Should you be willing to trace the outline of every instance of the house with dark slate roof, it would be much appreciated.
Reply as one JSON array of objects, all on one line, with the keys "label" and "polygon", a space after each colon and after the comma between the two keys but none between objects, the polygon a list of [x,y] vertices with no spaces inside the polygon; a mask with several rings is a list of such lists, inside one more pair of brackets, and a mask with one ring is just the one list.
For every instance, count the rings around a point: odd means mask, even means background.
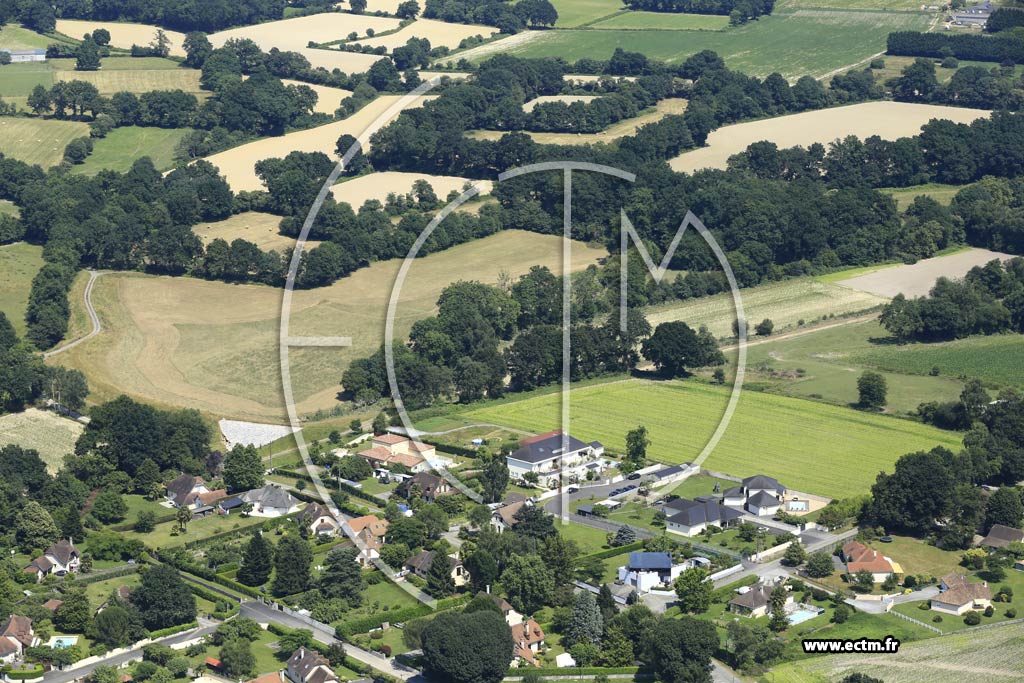
[{"label": "house with dark slate roof", "polygon": [[322,535],[331,536],[336,534],[341,526],[338,521],[326,506],[314,502],[309,504],[300,515],[300,519],[312,535],[317,536]]},{"label": "house with dark slate roof", "polygon": [[[771,594],[776,586],[770,583],[760,582],[753,586],[744,586],[737,590],[739,594],[730,601],[728,608],[730,612],[753,618],[765,616],[769,611],[770,600]],[[785,605],[791,605],[794,600],[792,593],[787,590],[786,594]]]},{"label": "house with dark slate roof", "polygon": [[201,494],[209,494],[210,490],[202,477],[183,473],[173,480],[165,485],[165,495],[174,507],[193,507],[199,500]]},{"label": "house with dark slate roof", "polygon": [[545,478],[551,479],[557,486],[559,474],[569,478],[582,478],[586,473],[587,467],[604,454],[604,446],[599,442],[586,443],[560,430],[555,430],[544,434],[520,440],[518,449],[508,456],[507,460],[510,476],[515,480],[522,480],[527,473],[535,473],[541,480],[542,484],[551,484]]},{"label": "house with dark slate roof", "polygon": [[723,505],[711,496],[703,496],[695,500],[681,498],[673,500],[663,504],[662,510],[666,516],[666,531],[690,537],[700,534],[709,526],[724,528],[734,525],[738,519],[742,517],[742,512]]},{"label": "house with dark slate roof", "polygon": [[1016,543],[1024,542],[1024,531],[1014,528],[999,524],[996,524],[991,527],[988,534],[979,544],[979,546],[988,548],[1001,549],[1007,548],[1011,543]]},{"label": "house with dark slate roof", "polygon": [[79,571],[81,562],[79,550],[73,545],[72,539],[63,539],[46,549],[44,553],[35,559],[23,569],[23,573],[35,574],[38,582],[50,574],[61,576]]},{"label": "house with dark slate roof", "polygon": [[[408,559],[405,564],[405,570],[425,579],[428,577],[430,569],[434,556],[434,551],[430,551],[424,550]],[[456,555],[449,555],[450,574],[454,584],[458,587],[465,585],[469,580],[469,574],[465,569],[462,563]]]}]

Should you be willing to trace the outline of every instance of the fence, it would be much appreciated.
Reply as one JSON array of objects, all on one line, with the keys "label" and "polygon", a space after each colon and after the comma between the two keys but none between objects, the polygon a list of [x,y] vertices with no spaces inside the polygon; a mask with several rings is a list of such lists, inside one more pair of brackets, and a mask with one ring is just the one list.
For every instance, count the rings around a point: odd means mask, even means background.
[{"label": "fence", "polygon": [[707,579],[708,581],[715,582],[733,575],[742,571],[744,568],[742,564],[737,564],[733,566],[710,575]]},{"label": "fence", "polygon": [[914,624],[939,634],[943,634],[942,630],[931,625],[920,621],[897,611],[890,611],[889,613]]},{"label": "fence", "polygon": [[759,553],[756,553],[750,556],[750,560],[756,562],[761,562],[767,558],[780,554],[790,547],[795,541],[789,541],[769,548]]}]

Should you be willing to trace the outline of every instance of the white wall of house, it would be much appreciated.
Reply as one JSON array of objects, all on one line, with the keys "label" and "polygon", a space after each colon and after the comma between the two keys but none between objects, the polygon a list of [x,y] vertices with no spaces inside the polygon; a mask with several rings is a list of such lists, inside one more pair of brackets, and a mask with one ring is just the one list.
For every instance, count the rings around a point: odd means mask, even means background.
[{"label": "white wall of house", "polygon": [[707,525],[703,523],[694,526],[690,526],[683,524],[670,521],[666,523],[666,531],[682,535],[688,537],[693,537],[703,532]]}]

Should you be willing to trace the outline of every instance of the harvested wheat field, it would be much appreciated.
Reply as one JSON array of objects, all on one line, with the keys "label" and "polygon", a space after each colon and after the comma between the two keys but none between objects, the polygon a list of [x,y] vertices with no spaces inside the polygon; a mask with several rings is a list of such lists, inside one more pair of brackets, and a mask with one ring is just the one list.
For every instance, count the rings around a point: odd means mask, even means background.
[{"label": "harvested wheat field", "polygon": [[[337,201],[349,203],[356,210],[367,201],[373,199],[384,203],[390,193],[403,194],[410,192],[414,182],[421,179],[429,182],[438,198],[444,201],[450,192],[454,191],[460,193],[464,190],[466,185],[475,182],[463,177],[387,171],[368,174],[347,180],[332,187],[332,193]],[[479,181],[482,185],[480,195],[491,193],[492,183],[488,181]]]},{"label": "harvested wheat field", "polygon": [[54,71],[53,82],[77,80],[93,83],[102,95],[109,95],[119,92],[145,93],[154,90],[182,90],[205,98],[209,94],[200,88],[201,71],[184,67],[173,69],[109,69],[105,68],[99,71],[86,71],[60,70]]},{"label": "harvested wheat field", "polygon": [[[633,136],[641,126],[658,121],[668,115],[682,114],[686,108],[688,100],[681,98],[668,98],[658,102],[655,106],[632,118],[622,120],[597,133],[562,133],[526,132],[538,144],[579,145],[601,143],[609,143],[626,136]],[[497,140],[507,133],[500,131],[471,131],[467,135],[476,139]]]},{"label": "harvested wheat field", "polygon": [[869,102],[726,126],[713,131],[709,136],[705,147],[682,154],[669,161],[672,170],[690,172],[705,168],[726,168],[729,157],[744,150],[752,143],[767,140],[775,143],[781,148],[818,143],[826,144],[849,135],[865,138],[874,135],[890,140],[916,135],[924,124],[933,119],[947,119],[960,123],[968,123],[991,114],[986,110],[934,105],[890,102]]},{"label": "harvested wheat field", "polygon": [[483,25],[461,24],[448,23],[431,19],[418,19],[411,24],[392,34],[357,40],[355,44],[377,47],[383,46],[389,50],[405,45],[412,38],[425,38],[429,40],[432,47],[447,47],[452,49],[457,48],[462,40],[479,35],[486,38],[498,32],[496,28]]},{"label": "harvested wheat field", "polygon": [[[367,136],[389,122],[399,111],[388,117],[388,109],[401,100],[403,96],[380,96],[345,120],[277,137],[262,139],[212,155],[206,159],[218,167],[234,191],[248,191],[264,189],[253,167],[258,161],[269,158],[281,158],[293,151],[322,152],[333,156],[338,137],[346,133],[358,137],[367,131]],[[417,98],[413,106],[420,106],[429,96]]]},{"label": "harvested wheat field", "polygon": [[308,47],[308,42],[325,43],[344,39],[353,32],[360,36],[365,36],[368,28],[378,33],[398,28],[400,21],[394,18],[342,13],[325,13],[270,22],[226,30],[212,34],[209,38],[214,47],[221,47],[228,40],[234,38],[247,38],[253,40],[266,52],[275,47],[282,51],[295,51],[306,57],[314,67],[323,67],[329,70],[338,68],[347,73],[356,73],[368,70],[381,56],[346,52]]},{"label": "harvested wheat field", "polygon": [[74,454],[74,444],[84,429],[84,425],[74,420],[62,417],[53,412],[30,408],[22,412],[0,416],[0,447],[13,444],[38,451],[48,470],[52,475],[59,469],[65,456]]},{"label": "harvested wheat field", "polygon": [[[367,0],[367,5],[364,12],[370,14],[378,12],[394,15],[397,11],[397,9],[402,0]],[[351,10],[350,2],[337,2],[334,6],[347,10]]]},{"label": "harvested wheat field", "polygon": [[843,286],[881,296],[892,297],[901,293],[908,297],[923,296],[927,295],[939,277],[961,278],[973,267],[982,265],[994,259],[1005,260],[1012,259],[1013,255],[982,249],[969,249],[958,253],[921,260],[913,264],[887,268],[837,282]]},{"label": "harvested wheat field", "polygon": [[443,78],[446,77],[456,80],[463,80],[469,77],[472,74],[465,72],[428,71],[420,71],[418,72],[422,80],[428,80],[435,77]]},{"label": "harvested wheat field", "polygon": [[[92,401],[101,402],[125,393],[163,406],[194,407],[219,417],[276,423],[285,416],[281,390],[278,339],[282,290],[258,285],[235,285],[182,277],[159,277],[128,273],[110,273],[96,281],[92,301],[102,319],[104,332],[59,356],[61,364],[83,370],[89,379]],[[298,413],[305,414],[334,405],[341,375],[350,360],[367,355],[382,344],[386,306],[401,260],[376,263],[324,289],[295,291],[289,333],[296,335],[344,335],[353,337],[353,347],[341,349],[292,349],[290,356]],[[463,278],[495,283],[502,269],[517,277],[538,263],[561,273],[561,237],[520,231],[506,231],[418,259],[410,269],[398,308],[396,334],[405,336],[413,322],[433,312],[439,291],[452,282]],[[579,271],[608,253],[577,242],[574,246],[572,268]],[[84,305],[79,297],[71,298],[76,312]]]},{"label": "harvested wheat field", "polygon": [[[236,239],[242,239],[253,243],[263,250],[283,252],[296,244],[296,238],[281,234],[278,230],[282,217],[255,211],[249,211],[233,215],[221,221],[200,224],[193,227],[193,232],[207,245],[215,239],[222,239],[229,243]],[[318,245],[319,241],[309,240],[306,244],[309,249]]]},{"label": "harvested wheat field", "polygon": [[538,105],[556,102],[571,104],[576,102],[589,103],[599,98],[601,96],[591,95],[555,95],[551,96],[540,96],[523,104],[523,111],[529,113],[533,111]]},{"label": "harvested wheat field", "polygon": [[352,91],[327,86],[305,83],[288,79],[282,79],[282,82],[287,85],[303,85],[308,87],[318,94],[318,100],[313,112],[333,115],[339,106],[341,101],[352,95]]},{"label": "harvested wheat field", "polygon": [[[58,19],[56,23],[56,31],[80,41],[87,33],[91,33],[98,28],[106,28],[110,33],[112,46],[125,49],[130,49],[132,45],[149,45],[154,39],[159,27],[153,25],[110,21],[94,21]],[[177,31],[163,30],[170,42],[170,55],[185,56],[182,45],[185,35]]]}]

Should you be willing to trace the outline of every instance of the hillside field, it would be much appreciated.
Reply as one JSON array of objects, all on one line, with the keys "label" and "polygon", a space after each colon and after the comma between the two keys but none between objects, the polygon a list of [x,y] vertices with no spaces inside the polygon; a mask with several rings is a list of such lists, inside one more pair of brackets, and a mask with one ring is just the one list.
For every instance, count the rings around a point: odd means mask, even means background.
[{"label": "hillside field", "polygon": [[[275,215],[252,211],[247,211],[216,222],[200,224],[193,227],[193,232],[198,235],[206,246],[216,238],[222,239],[229,243],[236,239],[243,239],[257,245],[260,249],[283,252],[296,245],[296,238],[281,234],[278,230],[282,219]],[[305,249],[311,249],[318,245],[319,241],[307,240]]]},{"label": "hillside field", "polygon": [[792,80],[803,75],[823,76],[835,70],[855,64],[885,50],[886,38],[890,32],[902,30],[927,30],[932,17],[924,13],[801,9],[794,11],[779,11],[743,26],[723,31],[631,30],[558,30],[519,34],[485,46],[454,55],[454,61],[463,56],[471,61],[479,61],[496,52],[504,52],[523,57],[560,57],[572,62],[582,58],[608,59],[616,47],[644,53],[650,58],[677,63],[702,50],[713,50],[723,57],[727,66],[755,76],[764,77],[775,71]]},{"label": "hillside field", "polygon": [[990,111],[959,107],[878,101],[832,108],[724,126],[709,134],[706,147],[686,152],[670,160],[673,170],[691,172],[704,168],[726,168],[728,157],[745,150],[751,143],[766,140],[776,143],[780,149],[799,145],[805,147],[815,142],[826,144],[851,134],[863,138],[875,135],[890,140],[918,134],[925,123],[936,118],[948,119],[960,123],[967,123],[990,115]]},{"label": "hillside field", "polygon": [[52,474],[58,470],[63,461],[64,456],[74,454],[74,444],[84,429],[84,425],[74,420],[62,417],[52,412],[29,407],[25,412],[8,414],[0,416],[0,447],[13,444],[38,451],[41,459],[46,463],[48,471]]},{"label": "hillside field", "polygon": [[[776,477],[789,488],[832,497],[842,497],[866,493],[880,470],[891,470],[896,459],[903,454],[940,445],[955,449],[961,444],[959,435],[912,422],[799,399],[749,391],[742,394],[728,430],[702,466],[739,477],[760,473]],[[573,389],[571,401],[570,433],[585,441],[598,440],[613,451],[624,453],[626,432],[641,423],[647,427],[650,435],[649,458],[670,464],[691,461],[701,452],[720,421],[731,389],[690,381],[625,380]],[[495,423],[541,433],[558,427],[561,396],[558,392],[466,411],[465,417],[477,421]]]},{"label": "hillside field", "polygon": [[74,59],[57,59],[47,62],[53,70],[53,82],[77,80],[86,81],[96,86],[100,93],[108,96],[121,91],[141,93],[157,90],[174,90],[178,89],[195,94],[208,94],[201,91],[199,82],[201,71],[187,68],[172,60],[155,57],[136,58],[126,57],[103,58],[100,71],[76,71]]},{"label": "hillside field", "polygon": [[3,276],[0,280],[0,312],[4,313],[19,335],[23,335],[26,327],[24,318],[32,280],[43,264],[41,247],[21,242],[0,247],[0,272]]},{"label": "hillside field", "polygon": [[551,0],[558,13],[558,18],[555,24],[556,28],[568,28],[581,26],[625,9],[622,0]]},{"label": "hillside field", "polygon": [[693,14],[638,11],[629,11],[598,21],[590,26],[595,29],[618,29],[703,30],[718,31],[725,30],[729,25],[729,18],[724,15]]},{"label": "hillside field", "polygon": [[87,123],[46,119],[11,117],[0,117],[0,153],[31,164],[38,164],[46,168],[58,164],[63,158],[63,152],[68,143],[75,138],[89,135],[89,127]]},{"label": "hillside field", "polygon": [[174,151],[177,144],[192,130],[187,128],[173,129],[131,126],[114,129],[104,138],[94,140],[94,149],[84,163],[73,167],[73,172],[93,175],[102,170],[128,171],[135,160],[145,156],[150,157],[158,170],[167,170],[174,166]]},{"label": "hillside field", "polygon": [[[746,318],[750,327],[768,317],[774,322],[776,334],[784,328],[797,326],[802,319],[807,323],[819,318],[847,314],[873,308],[886,303],[888,299],[868,293],[807,277],[766,284],[740,290]],[[652,327],[664,322],[681,320],[696,328],[705,324],[716,337],[731,336],[736,313],[731,292],[667,303],[645,309],[646,315]]]},{"label": "hillside field", "polygon": [[[91,401],[102,402],[124,393],[165,406],[192,407],[220,417],[274,422],[284,417],[278,344],[282,290],[258,285],[236,285],[190,278],[155,277],[128,273],[108,273],[96,282],[92,300],[103,322],[104,332],[59,356],[59,363],[84,371],[92,388]],[[326,288],[296,291],[293,302],[290,333],[297,335],[344,335],[353,337],[354,347],[339,349],[294,349],[290,352],[292,376],[300,415],[335,405],[341,375],[350,360],[371,354],[383,340],[383,320],[400,259],[372,264]],[[451,282],[469,278],[493,284],[502,268],[516,277],[538,263],[560,273],[561,237],[517,231],[503,232],[418,259],[409,272],[396,317],[396,335],[406,335],[413,322],[431,314],[440,291]],[[607,253],[575,243],[573,269],[582,269]],[[77,284],[70,297],[74,320],[84,306]]]}]

